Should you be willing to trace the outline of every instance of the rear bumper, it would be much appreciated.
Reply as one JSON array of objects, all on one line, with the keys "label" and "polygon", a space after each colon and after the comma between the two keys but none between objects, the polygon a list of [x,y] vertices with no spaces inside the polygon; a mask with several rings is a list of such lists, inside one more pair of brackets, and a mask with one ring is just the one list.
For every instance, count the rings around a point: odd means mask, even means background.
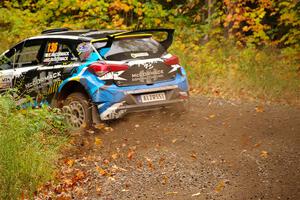
[{"label": "rear bumper", "polygon": [[[128,91],[125,92],[125,97],[119,102],[112,105],[102,112],[100,112],[100,120],[108,120],[117,119],[122,117],[127,113],[144,111],[160,109],[165,107],[169,107],[173,106],[177,104],[184,103],[188,98],[188,92],[180,90],[177,86],[168,86],[164,87],[147,89]],[[166,100],[152,102],[146,103],[142,103],[139,97],[143,94],[154,93],[156,92],[164,92],[166,96]],[[98,107],[99,111],[103,105],[101,103]]]},{"label": "rear bumper", "polygon": [[[133,86],[119,87],[113,84],[111,85],[105,85],[99,88],[93,93],[92,97],[92,101],[97,107],[98,112],[101,120],[109,120],[121,118],[123,116],[127,113],[132,112],[136,112],[141,111],[158,109],[164,107],[169,107],[175,104],[183,102],[188,98],[188,84],[186,76],[177,74],[176,78],[168,81],[160,82],[156,83],[152,85],[141,85]],[[158,93],[156,92],[162,93],[160,92],[165,92],[165,100],[148,103],[142,103],[141,95],[153,93]]]},{"label": "rear bumper", "polygon": [[178,100],[170,100],[154,102],[150,103],[146,103],[134,105],[127,105],[121,106],[117,109],[120,110],[125,110],[128,112],[126,113],[135,112],[151,110],[159,109],[163,107],[167,107],[172,106],[175,104],[183,103],[183,102],[187,100],[180,99],[176,99]]}]

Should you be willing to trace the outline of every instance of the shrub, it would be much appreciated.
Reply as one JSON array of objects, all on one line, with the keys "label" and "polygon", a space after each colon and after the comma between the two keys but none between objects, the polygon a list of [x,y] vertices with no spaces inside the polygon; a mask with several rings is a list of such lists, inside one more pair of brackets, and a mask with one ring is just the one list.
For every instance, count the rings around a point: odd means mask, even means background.
[{"label": "shrub", "polygon": [[51,178],[53,174],[55,158],[57,160],[59,147],[66,141],[66,137],[62,134],[58,134],[64,130],[63,118],[46,108],[21,110],[17,109],[14,101],[10,95],[2,95],[0,98],[0,199],[18,199],[22,197],[31,198],[38,187],[43,183]]},{"label": "shrub", "polygon": [[300,78],[300,61],[297,57],[299,50],[290,48],[282,49],[278,49],[269,47],[265,47],[260,49],[251,47],[238,47],[230,41],[221,41],[220,43],[213,41],[201,46],[190,43],[187,45],[178,39],[172,46],[172,51],[181,58],[181,63],[187,70],[190,82],[193,88],[197,88],[203,94],[213,95],[217,94],[223,97],[232,98],[251,98],[257,100],[286,102],[299,104]]}]

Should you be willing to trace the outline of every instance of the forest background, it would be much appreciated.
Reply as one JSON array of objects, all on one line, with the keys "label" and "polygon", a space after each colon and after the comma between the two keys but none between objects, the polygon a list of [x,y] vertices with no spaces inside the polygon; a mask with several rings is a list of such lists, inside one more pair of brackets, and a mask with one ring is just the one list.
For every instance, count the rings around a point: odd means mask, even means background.
[{"label": "forest background", "polygon": [[[174,41],[170,51],[180,57],[181,63],[187,70],[192,93],[229,99],[237,99],[251,101],[300,105],[300,0],[167,0],[22,0],[0,0],[0,52],[4,51],[23,39],[39,34],[46,29],[61,27],[67,27],[73,29],[118,29],[131,30],[153,28],[175,28],[176,32]],[[46,182],[54,177],[55,164],[60,154],[59,149],[67,143],[66,127],[63,121],[63,117],[48,108],[23,110],[17,109],[16,104],[12,99],[12,94],[0,94],[0,199],[15,199],[33,196],[38,188]]]},{"label": "forest background", "polygon": [[64,27],[75,29],[124,29],[128,30],[160,27],[177,29],[175,40],[171,48],[171,52],[179,56],[182,64],[187,69],[191,86],[191,92],[233,99],[245,99],[259,101],[268,101],[295,104],[299,105],[300,87],[300,2],[295,0],[150,0],[57,0],[5,0],[0,2],[0,52],[4,51],[17,42],[27,37],[39,34],[43,30],[51,28]]}]

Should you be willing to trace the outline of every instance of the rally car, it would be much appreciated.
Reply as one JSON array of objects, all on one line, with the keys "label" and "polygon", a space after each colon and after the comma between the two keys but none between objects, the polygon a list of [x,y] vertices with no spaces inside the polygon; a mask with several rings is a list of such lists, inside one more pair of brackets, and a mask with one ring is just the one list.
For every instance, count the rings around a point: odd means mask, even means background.
[{"label": "rally car", "polygon": [[[188,83],[185,70],[179,63],[179,58],[166,52],[172,42],[174,29],[158,29],[133,31],[113,30],[72,30],[65,28],[45,30],[41,35],[26,39],[5,52],[0,57],[0,90],[4,91],[10,88],[17,88],[21,96],[31,96],[36,107],[45,104],[62,108],[69,122],[73,127],[78,128],[102,120],[110,120],[119,118],[130,112],[149,110],[178,105],[184,105],[188,99]],[[155,40],[153,34],[164,33],[165,38],[158,36]],[[28,105],[25,97],[18,103],[22,105]]]}]

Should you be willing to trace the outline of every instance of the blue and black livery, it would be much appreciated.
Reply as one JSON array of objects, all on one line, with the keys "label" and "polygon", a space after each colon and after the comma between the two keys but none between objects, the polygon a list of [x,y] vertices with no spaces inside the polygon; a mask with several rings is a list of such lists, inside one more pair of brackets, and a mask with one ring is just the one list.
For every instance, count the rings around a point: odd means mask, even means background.
[{"label": "blue and black livery", "polygon": [[[129,112],[148,110],[177,105],[183,105],[188,99],[188,85],[186,73],[176,56],[167,53],[168,47],[172,44],[174,29],[139,30],[135,31],[107,30],[102,31],[90,30],[83,30],[53,29],[44,32],[39,36],[30,38],[20,43],[1,55],[0,76],[2,81],[0,85],[3,90],[17,85],[21,86],[23,93],[31,96],[36,99],[36,104],[47,102],[51,105],[63,108],[69,115],[70,122],[73,126],[78,127],[100,120],[109,120],[119,118]],[[167,35],[163,41],[153,40],[153,34],[161,32]],[[29,53],[35,51],[36,55]]]}]

